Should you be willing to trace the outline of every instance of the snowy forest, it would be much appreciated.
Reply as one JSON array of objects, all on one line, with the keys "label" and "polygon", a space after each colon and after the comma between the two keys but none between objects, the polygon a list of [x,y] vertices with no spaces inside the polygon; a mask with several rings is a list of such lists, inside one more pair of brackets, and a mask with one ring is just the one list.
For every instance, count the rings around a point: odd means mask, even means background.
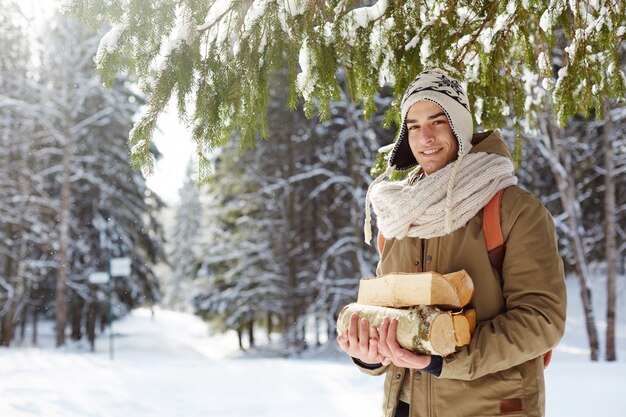
[{"label": "snowy forest", "polygon": [[[332,338],[338,309],[355,298],[359,277],[373,276],[378,256],[374,248],[364,245],[362,238],[365,196],[378,146],[389,143],[394,133],[380,128],[381,112],[392,101],[390,96],[378,95],[376,101],[381,111],[370,120],[364,121],[361,109],[346,99],[332,103],[330,121],[308,120],[302,111],[288,112],[280,110],[284,104],[284,93],[271,94],[269,128],[272,140],[258,142],[254,149],[239,154],[237,139],[214,154],[214,180],[199,190],[191,177],[180,192],[181,204],[175,219],[175,230],[172,236],[176,249],[170,258],[175,270],[170,302],[175,306],[190,300],[198,312],[248,336],[247,346],[254,346],[254,328],[266,327],[265,335],[278,326],[284,334],[287,349],[296,350],[314,346]],[[542,121],[542,135],[523,136],[521,164],[518,171],[521,186],[537,194],[554,217],[569,279],[579,280],[586,291],[581,294],[587,307],[586,316],[592,359],[600,359],[596,320],[608,320],[593,311],[591,275],[605,274],[623,282],[626,245],[626,108],[608,108],[606,119],[574,118],[562,129],[546,118]],[[512,150],[516,139],[510,120],[503,130]],[[304,340],[304,328],[308,324],[314,327],[314,339]],[[616,297],[603,303],[616,309]]]},{"label": "snowy forest", "polygon": [[[129,167],[127,135],[143,99],[127,77],[120,76],[111,88],[105,88],[92,63],[102,33],[94,33],[71,19],[59,16],[47,22],[38,34],[16,3],[3,0],[0,4],[0,50],[3,58],[0,63],[0,153],[2,160],[0,214],[0,345],[6,346],[24,339],[26,326],[30,327],[30,343],[37,345],[38,321],[55,320],[57,324],[56,345],[66,344],[66,327],[72,340],[88,340],[92,343],[108,321],[124,315],[135,306],[158,302],[161,295],[153,264],[163,255],[163,235],[157,215],[161,201],[146,187],[143,175]],[[107,285],[90,283],[88,277],[92,272],[107,271],[109,259],[123,256],[131,258],[134,274],[128,279],[115,281],[112,311],[107,310]]]},{"label": "snowy forest", "polygon": [[[301,353],[334,341],[336,316],[341,307],[355,299],[359,278],[373,276],[378,257],[376,249],[362,243],[365,191],[385,158],[378,150],[394,141],[397,98],[412,76],[425,65],[443,66],[446,60],[468,81],[479,129],[500,127],[516,159],[520,184],[540,197],[555,219],[569,279],[580,283],[591,360],[616,360],[615,317],[626,272],[626,110],[623,105],[625,79],[623,2],[593,2],[583,14],[556,0],[546,12],[544,2],[509,2],[500,13],[491,8],[479,28],[470,19],[484,12],[466,9],[459,23],[479,30],[458,47],[459,56],[450,57],[433,45],[438,36],[449,40],[449,32],[408,33],[384,52],[379,41],[369,44],[370,36],[395,37],[407,10],[378,2],[357,2],[351,12],[343,1],[326,4],[341,18],[350,13],[359,24],[327,28],[336,37],[326,43],[306,20],[313,11],[308,2],[287,1],[265,8],[265,2],[97,2],[67,1],[64,14],[55,14],[38,33],[15,1],[0,0],[0,153],[2,160],[0,215],[0,346],[23,342],[27,328],[35,346],[39,321],[55,321],[57,347],[67,344],[65,338],[93,342],[111,320],[120,319],[136,307],[159,304],[178,311],[192,311],[222,331],[236,330],[240,349],[254,349],[262,333],[281,354]],[[150,138],[159,113],[169,101],[176,101],[182,118],[192,127],[199,148],[167,234],[161,224],[164,202],[144,183],[159,155]],[[107,270],[110,258],[131,257],[132,276],[113,280],[113,310],[108,310],[106,285],[89,283],[90,273]],[[592,276],[606,275],[607,317],[601,317],[593,300]],[[421,18],[443,19],[455,10],[425,2]],[[222,85],[216,75],[225,61],[245,69],[240,79],[225,71]],[[505,64],[507,47],[518,58],[518,38],[527,55],[516,64]],[[588,34],[563,25],[569,17],[588,25]],[[606,322],[605,351],[600,350],[598,321]],[[172,276],[159,276],[155,269],[160,261],[169,264]],[[529,17],[541,16],[525,32],[519,22]],[[229,23],[243,31],[223,32]],[[215,44],[217,52],[198,52]],[[229,56],[230,41],[238,46]],[[547,35],[533,37],[531,29]]]}]

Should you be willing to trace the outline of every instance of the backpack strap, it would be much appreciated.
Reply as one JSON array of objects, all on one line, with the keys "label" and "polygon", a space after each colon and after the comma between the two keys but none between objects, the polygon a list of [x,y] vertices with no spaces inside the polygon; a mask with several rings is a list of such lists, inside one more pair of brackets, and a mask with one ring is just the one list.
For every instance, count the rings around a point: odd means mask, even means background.
[{"label": "backpack strap", "polygon": [[[504,189],[500,189],[483,209],[483,232],[491,266],[502,276],[502,267],[506,248],[503,237],[501,227],[501,203]],[[544,369],[548,367],[552,357],[552,350],[550,350],[543,355]]]},{"label": "backpack strap", "polygon": [[482,217],[483,232],[490,262],[491,266],[495,268],[501,277],[502,274],[502,267],[506,248],[503,237],[501,227],[501,223],[500,208],[504,189],[500,189],[492,198],[483,209],[483,219]]},{"label": "backpack strap", "polygon": [[385,239],[381,232],[379,230],[377,238],[377,249],[380,257],[382,254],[384,247],[385,243]]}]

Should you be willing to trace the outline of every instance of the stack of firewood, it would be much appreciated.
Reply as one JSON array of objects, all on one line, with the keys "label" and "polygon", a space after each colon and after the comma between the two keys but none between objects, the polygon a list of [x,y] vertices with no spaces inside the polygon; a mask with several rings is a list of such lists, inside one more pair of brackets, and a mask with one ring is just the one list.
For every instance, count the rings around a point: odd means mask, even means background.
[{"label": "stack of firewood", "polygon": [[380,277],[361,279],[359,289],[357,302],[347,305],[339,314],[337,328],[339,334],[345,333],[349,327],[350,317],[355,313],[364,318],[368,318],[370,324],[379,328],[385,318],[398,319],[397,338],[399,345],[416,353],[423,354],[447,356],[455,351],[457,347],[468,345],[476,325],[476,314],[474,308],[464,308],[470,302],[474,289],[473,282],[465,270],[442,275],[435,272],[417,273],[397,273],[384,275]]}]

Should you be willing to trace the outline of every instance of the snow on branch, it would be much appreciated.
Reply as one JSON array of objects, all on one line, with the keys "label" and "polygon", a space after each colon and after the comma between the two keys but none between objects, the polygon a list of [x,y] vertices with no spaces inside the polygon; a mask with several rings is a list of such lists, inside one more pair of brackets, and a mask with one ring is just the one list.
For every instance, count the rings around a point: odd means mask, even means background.
[{"label": "snow on branch", "polygon": [[99,45],[94,61],[98,67],[100,67],[104,57],[109,54],[114,53],[119,47],[118,43],[121,37],[128,28],[128,23],[125,22],[114,25],[102,38]]},{"label": "snow on branch", "polygon": [[211,28],[231,10],[233,4],[233,0],[222,0],[213,2],[202,25],[197,26],[197,30],[201,32]]}]

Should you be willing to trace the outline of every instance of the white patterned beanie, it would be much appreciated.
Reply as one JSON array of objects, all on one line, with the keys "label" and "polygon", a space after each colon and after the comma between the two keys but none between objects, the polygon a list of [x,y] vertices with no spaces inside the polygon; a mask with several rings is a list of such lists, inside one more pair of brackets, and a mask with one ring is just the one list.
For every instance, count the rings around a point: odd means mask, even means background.
[{"label": "white patterned beanie", "polygon": [[416,166],[417,162],[409,146],[406,119],[409,109],[417,102],[427,100],[435,103],[444,111],[450,123],[452,130],[458,141],[458,157],[467,154],[472,147],[471,142],[473,134],[473,121],[466,92],[460,83],[442,70],[437,69],[421,72],[408,86],[402,99],[401,106],[402,121],[399,135],[389,157],[389,167],[395,166],[395,170],[403,171]]}]

